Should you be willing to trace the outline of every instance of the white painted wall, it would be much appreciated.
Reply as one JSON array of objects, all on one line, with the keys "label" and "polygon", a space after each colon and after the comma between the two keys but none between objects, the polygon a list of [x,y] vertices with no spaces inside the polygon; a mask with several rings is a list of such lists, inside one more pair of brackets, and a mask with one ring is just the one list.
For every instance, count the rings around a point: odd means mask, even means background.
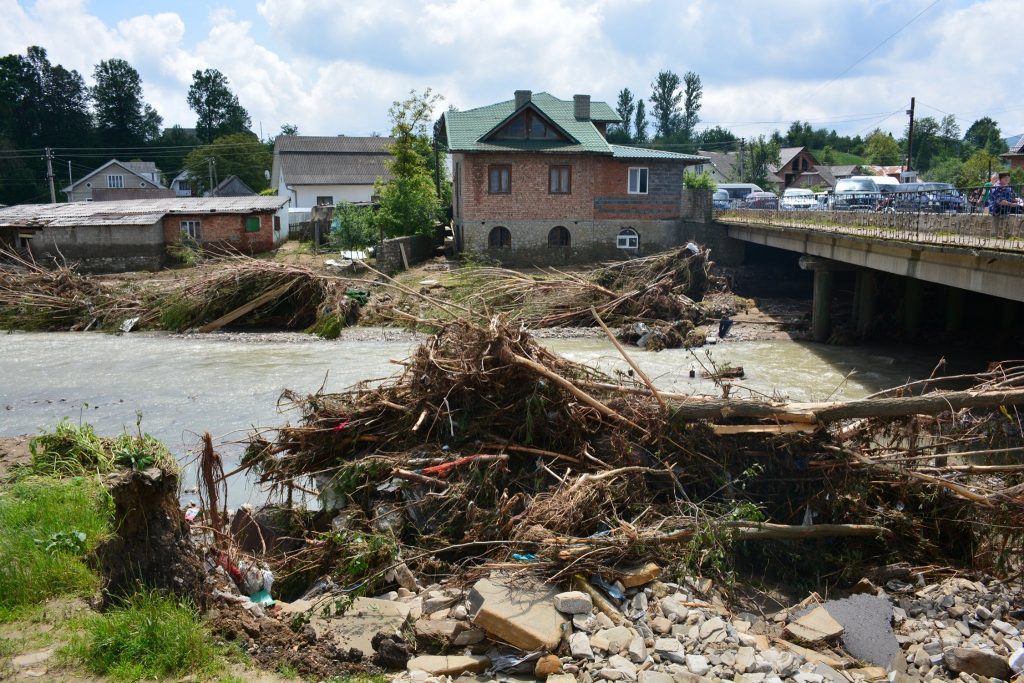
[{"label": "white painted wall", "polygon": [[331,196],[334,204],[342,201],[353,202],[370,202],[373,194],[374,185],[329,185],[285,186],[283,182],[279,188],[279,196],[292,198],[292,208],[303,208],[307,209],[316,206],[317,196]]}]

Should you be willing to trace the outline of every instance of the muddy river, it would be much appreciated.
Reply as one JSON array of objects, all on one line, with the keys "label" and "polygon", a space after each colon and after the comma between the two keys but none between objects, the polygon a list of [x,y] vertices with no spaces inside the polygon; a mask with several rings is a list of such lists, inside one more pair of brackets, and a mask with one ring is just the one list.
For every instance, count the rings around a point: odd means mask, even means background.
[{"label": "muddy river", "polygon": [[[338,391],[358,381],[389,377],[402,369],[390,361],[406,358],[417,343],[408,335],[388,330],[358,329],[354,337],[327,342],[296,334],[176,336],[152,333],[116,336],[94,333],[0,333],[0,437],[35,433],[65,418],[90,422],[103,434],[135,429],[139,413],[143,430],[164,441],[183,462],[197,446],[200,434],[208,430],[220,446],[228,468],[234,466],[243,448],[241,443],[254,428],[273,427],[298,416],[279,410],[278,399],[285,388],[306,394],[317,390]],[[661,389],[682,392],[716,392],[712,382],[699,378],[703,369],[726,365],[743,366],[747,377],[735,384],[754,391],[802,401],[861,397],[885,387],[930,374],[937,358],[927,353],[868,347],[834,347],[791,341],[725,342],[694,351],[668,350],[656,353],[634,349],[630,352]],[[576,361],[592,363],[609,372],[628,368],[610,343],[598,338],[544,340],[551,349]],[[233,477],[229,495],[232,506],[264,497],[239,477]],[[191,468],[186,469],[186,487],[191,486]],[[692,367],[698,379],[688,377]]]}]

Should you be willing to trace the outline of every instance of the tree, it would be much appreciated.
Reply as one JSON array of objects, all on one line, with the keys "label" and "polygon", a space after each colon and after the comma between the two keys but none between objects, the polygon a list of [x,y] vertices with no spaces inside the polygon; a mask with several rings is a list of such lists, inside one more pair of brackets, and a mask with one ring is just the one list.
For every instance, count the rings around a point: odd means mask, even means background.
[{"label": "tree", "polygon": [[822,152],[821,159],[821,164],[830,166],[836,164],[836,157],[835,152],[830,145],[826,145]]},{"label": "tree", "polygon": [[780,164],[780,148],[778,144],[766,138],[762,135],[749,143],[743,153],[745,156],[742,175],[740,182],[753,183],[763,187],[767,185],[769,177],[772,173],[771,166]]},{"label": "tree", "polygon": [[155,140],[159,134],[162,119],[156,111],[143,101],[142,82],[137,70],[124,60],[118,58],[101,61],[94,70],[95,85],[91,88],[97,132],[104,145],[115,147],[135,147]]},{"label": "tree", "polygon": [[169,183],[184,167],[184,160],[191,150],[199,146],[199,140],[192,131],[187,131],[180,126],[176,125],[165,129],[153,144],[154,151],[158,151],[160,156],[160,166],[168,175],[167,179]]},{"label": "tree", "polygon": [[237,133],[218,138],[211,143],[192,150],[184,159],[184,170],[188,171],[191,177],[194,194],[203,194],[229,175],[236,175],[254,190],[259,191],[267,187],[267,181],[264,172],[272,167],[272,152],[269,146],[263,143],[252,133]]},{"label": "tree", "polygon": [[891,135],[876,128],[874,132],[866,139],[864,146],[864,154],[869,164],[880,165],[894,165],[900,163],[901,153],[899,145]]},{"label": "tree", "polygon": [[633,94],[628,88],[623,88],[618,95],[616,110],[623,122],[616,126],[617,131],[621,132],[624,138],[623,142],[629,142],[632,140],[631,131],[632,122],[636,109],[637,103]]},{"label": "tree", "polygon": [[698,113],[701,108],[702,90],[702,84],[699,75],[689,70],[683,77],[684,87],[682,127],[682,132],[685,140],[689,141],[692,137],[699,119]]},{"label": "tree", "polygon": [[959,178],[956,184],[960,187],[978,187],[988,181],[992,172],[1002,170],[1003,166],[1002,161],[999,157],[983,149],[978,149],[962,164]]},{"label": "tree", "polygon": [[925,180],[933,182],[951,183],[958,186],[961,177],[964,163],[958,156],[944,156],[935,160],[931,167],[923,176]]},{"label": "tree", "polygon": [[682,116],[679,110],[679,105],[683,97],[683,93],[679,92],[680,80],[679,76],[671,71],[666,70],[659,73],[655,81],[651,83],[652,93],[650,99],[652,106],[652,113],[655,119],[656,131],[656,136],[662,138],[670,137],[681,129],[682,121]]},{"label": "tree", "polygon": [[241,105],[237,97],[229,88],[229,80],[217,69],[207,69],[203,71],[196,70],[193,74],[193,82],[188,91],[187,100],[189,106],[197,115],[196,132],[201,142],[208,143],[219,137],[248,131],[251,121],[248,113]]},{"label": "tree", "polygon": [[299,130],[298,126],[293,124],[286,123],[281,126],[279,135],[291,136],[295,136],[299,135]]},{"label": "tree", "polygon": [[644,143],[649,141],[647,129],[648,125],[645,112],[645,105],[643,100],[636,101],[636,111],[633,128],[634,132],[633,138],[636,143]]},{"label": "tree", "polygon": [[715,127],[706,129],[696,136],[699,144],[703,145],[724,147],[726,144],[733,143],[737,140],[736,136],[730,131],[721,127],[716,125]]},{"label": "tree", "polygon": [[976,150],[982,150],[994,155],[1005,153],[1008,149],[998,125],[991,117],[984,117],[971,124],[964,135],[963,141]]},{"label": "tree", "polygon": [[429,166],[431,144],[427,132],[432,110],[443,99],[429,88],[419,95],[413,89],[406,101],[394,101],[388,112],[393,125],[391,132],[394,142],[388,147],[393,158],[385,162],[392,179],[386,182],[379,178],[374,186],[379,198],[380,208],[377,214],[378,226],[385,237],[416,234],[431,234],[435,223],[441,215],[441,207]]}]

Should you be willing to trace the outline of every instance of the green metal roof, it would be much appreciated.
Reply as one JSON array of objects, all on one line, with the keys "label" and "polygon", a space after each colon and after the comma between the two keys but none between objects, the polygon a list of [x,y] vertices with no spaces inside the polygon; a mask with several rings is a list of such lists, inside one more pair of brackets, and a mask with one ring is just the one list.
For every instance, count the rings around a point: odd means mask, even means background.
[{"label": "green metal roof", "polygon": [[686,161],[704,162],[711,161],[708,157],[703,156],[686,154],[667,151],[611,144],[610,146],[614,158],[637,159],[688,160]]},{"label": "green metal roof", "polygon": [[591,118],[587,120],[576,120],[573,100],[560,100],[547,93],[536,93],[522,109],[532,106],[577,142],[542,140],[516,140],[482,141],[487,135],[520,111],[515,109],[514,99],[466,111],[446,112],[444,116],[450,150],[454,152],[465,151],[540,151],[564,153],[591,153],[612,154],[612,149],[593,122],[621,122],[620,116],[605,102],[591,102]]}]

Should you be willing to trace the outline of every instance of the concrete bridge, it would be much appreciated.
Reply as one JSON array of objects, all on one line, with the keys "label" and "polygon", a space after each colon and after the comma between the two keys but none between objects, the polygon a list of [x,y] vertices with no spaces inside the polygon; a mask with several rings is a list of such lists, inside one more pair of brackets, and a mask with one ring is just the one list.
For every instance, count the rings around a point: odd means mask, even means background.
[{"label": "concrete bridge", "polygon": [[[907,278],[904,302],[904,325],[911,339],[918,328],[924,302],[922,282],[932,282],[949,287],[944,305],[949,330],[957,326],[964,315],[964,292],[975,292],[1011,302],[1024,302],[1024,216],[951,215],[735,210],[718,213],[707,227],[706,241],[721,252],[735,251],[736,242],[758,244],[801,254],[800,266],[814,272],[813,330],[816,341],[826,341],[830,334],[833,272],[854,271],[855,281],[852,328],[863,337],[872,323],[878,300],[879,273],[886,273]],[[1019,315],[1020,304],[1003,306],[1011,319]]]}]

